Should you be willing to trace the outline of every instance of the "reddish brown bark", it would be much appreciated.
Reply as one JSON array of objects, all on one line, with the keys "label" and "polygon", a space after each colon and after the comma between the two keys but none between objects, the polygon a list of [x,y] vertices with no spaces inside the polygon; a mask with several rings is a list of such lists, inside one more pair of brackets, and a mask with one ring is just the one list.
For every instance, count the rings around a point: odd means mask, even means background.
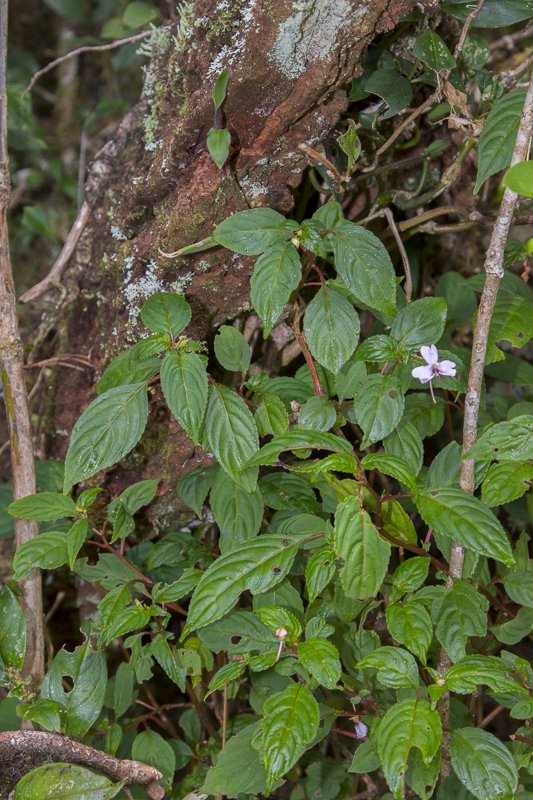
[{"label": "reddish brown bark", "polygon": [[[320,148],[347,105],[346,86],[359,71],[364,50],[377,34],[390,30],[415,4],[414,0],[311,0],[303,5],[276,0],[195,0],[184,20],[184,34],[154,57],[147,68],[144,95],[95,162],[86,188],[91,217],[64,280],[69,293],[57,326],[63,330],[60,347],[89,355],[99,369],[138,335],[137,314],[146,294],[163,288],[182,290],[194,309],[189,334],[205,340],[215,327],[248,307],[248,282],[252,262],[219,249],[171,261],[161,256],[157,250],[172,251],[210,235],[214,223],[247,206],[267,205],[288,213],[293,207],[292,190],[298,185],[308,160],[298,147],[301,143]],[[164,413],[141,445],[144,476],[176,477],[186,463],[189,470],[199,460],[190,443]],[[51,434],[51,453],[63,453],[67,442],[54,436],[57,430],[69,431],[82,408],[93,396],[92,384],[80,372],[62,372]],[[212,85],[224,65],[231,71],[224,113],[233,140],[229,163],[219,171],[206,151],[206,135],[213,122]]]}]

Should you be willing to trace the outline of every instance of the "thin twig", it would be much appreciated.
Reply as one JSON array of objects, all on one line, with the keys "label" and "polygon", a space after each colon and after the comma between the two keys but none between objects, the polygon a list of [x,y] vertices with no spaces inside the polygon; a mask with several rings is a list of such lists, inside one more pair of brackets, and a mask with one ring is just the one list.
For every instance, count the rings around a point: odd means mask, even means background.
[{"label": "thin twig", "polygon": [[492,720],[496,718],[500,713],[507,708],[503,705],[499,704],[483,718],[480,722],[478,726],[480,728],[484,728],[488,726]]},{"label": "thin twig", "polygon": [[21,302],[26,303],[32,302],[43,294],[51,287],[58,282],[72,255],[87,224],[91,211],[87,202],[83,202],[78,215],[70,231],[59,255],[47,276],[23,294],[19,299]]},{"label": "thin twig", "polygon": [[[490,326],[500,283],[504,275],[504,250],[518,197],[516,193],[506,187],[494,226],[484,265],[486,279],[481,297],[473,336],[472,353],[466,396],[463,430],[463,453],[468,452],[476,441],[480,401]],[[533,130],[533,75],[530,80],[511,163],[513,165],[527,159]],[[439,709],[443,723],[442,758],[442,777],[450,774],[449,696],[447,692],[440,700]],[[465,549],[463,545],[453,541],[449,565],[448,587],[452,586],[454,581],[461,579],[463,572]],[[474,474],[474,459],[464,459],[461,466],[460,489],[472,495],[475,487]],[[451,664],[448,654],[442,649],[438,669],[441,676]]]},{"label": "thin twig", "polygon": [[[31,91],[36,82],[44,75],[66,60],[73,58],[85,52],[99,52],[111,50],[126,44],[138,41],[152,34],[154,29],[150,29],[137,34],[102,45],[84,45],[66,53],[50,62],[44,67],[35,73],[27,86],[22,93],[22,98]],[[166,26],[158,30],[165,30],[171,26]]]},{"label": "thin twig", "polygon": [[[7,139],[6,68],[8,19],[8,0],[0,0],[0,364],[11,451],[13,498],[17,499],[35,493],[36,487],[31,420],[23,367],[23,348],[18,326],[15,292],[10,258],[7,214],[10,192],[10,184]],[[42,607],[41,576],[40,571],[34,568],[27,579],[20,583],[22,591],[22,606],[26,620],[26,651],[23,672],[31,683],[34,690],[39,688],[44,675],[44,633]],[[38,535],[38,525],[35,521],[15,519],[15,536],[17,549]]]},{"label": "thin twig", "polygon": [[407,254],[392,213],[389,208],[385,208],[383,211],[396,242],[401,258],[405,276],[405,292],[407,303],[411,302],[413,289],[413,284],[409,261]]},{"label": "thin twig", "polygon": [[294,309],[294,315],[291,327],[303,355],[312,377],[315,396],[324,396],[324,390],[321,384],[319,376],[311,354],[309,350],[304,336],[301,330],[300,322],[301,316],[301,312],[298,304],[295,304]]}]

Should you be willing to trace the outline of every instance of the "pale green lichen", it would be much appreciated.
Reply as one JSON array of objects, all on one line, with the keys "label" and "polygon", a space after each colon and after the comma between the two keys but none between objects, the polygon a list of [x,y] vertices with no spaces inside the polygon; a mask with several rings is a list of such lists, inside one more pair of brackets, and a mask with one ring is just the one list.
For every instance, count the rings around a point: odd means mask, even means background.
[{"label": "pale green lichen", "polygon": [[[296,79],[302,75],[309,64],[325,59],[334,47],[339,32],[348,22],[353,23],[355,17],[352,5],[348,0],[299,0],[293,3],[294,13],[279,24],[277,36],[269,56],[270,62],[277,67],[280,72],[290,79]],[[366,5],[356,11],[357,17],[366,14]]]}]

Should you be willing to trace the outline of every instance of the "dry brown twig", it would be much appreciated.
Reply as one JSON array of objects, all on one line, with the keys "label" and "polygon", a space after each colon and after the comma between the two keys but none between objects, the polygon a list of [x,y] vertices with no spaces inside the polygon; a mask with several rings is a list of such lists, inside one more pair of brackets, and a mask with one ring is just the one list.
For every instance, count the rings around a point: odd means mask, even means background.
[{"label": "dry brown twig", "polygon": [[[33,437],[23,365],[23,349],[18,327],[15,292],[10,259],[7,216],[10,193],[10,184],[7,137],[6,68],[8,15],[8,0],[0,0],[0,357],[1,373],[11,449],[13,496],[17,499],[34,493],[36,489],[33,447]],[[29,577],[20,583],[22,594],[22,607],[26,618],[27,642],[23,673],[29,680],[34,690],[39,688],[44,675],[44,636],[40,571],[34,568]],[[33,521],[16,519],[15,524],[15,537],[17,549],[38,535],[38,524]]]},{"label": "dry brown twig", "polygon": [[0,776],[2,772],[2,764],[6,770],[10,765],[16,765],[23,753],[25,758],[34,757],[37,765],[45,761],[55,760],[91,768],[115,781],[144,786],[150,800],[162,800],[165,790],[157,783],[162,777],[161,773],[154,768],[137,761],[117,759],[100,750],[98,750],[56,733],[30,731],[0,732]]},{"label": "dry brown twig", "polygon": [[[493,229],[484,267],[486,278],[479,305],[473,336],[472,355],[465,401],[462,453],[467,453],[476,441],[477,435],[479,410],[490,326],[500,283],[504,275],[503,259],[505,246],[518,198],[517,194],[506,187]],[[527,160],[533,131],[533,74],[530,80],[511,162],[511,165]],[[443,724],[442,761],[442,776],[450,774],[449,733],[448,725],[449,707],[449,696],[443,695],[440,707]],[[455,580],[461,579],[463,572],[465,547],[455,541],[452,545],[447,586],[451,586]],[[474,494],[474,459],[464,459],[461,466],[460,486],[461,490],[470,494]],[[447,670],[451,663],[447,653],[442,650],[438,670],[441,675]]]},{"label": "dry brown twig", "polygon": [[[89,45],[81,46],[60,56],[47,64],[46,66],[36,72],[27,86],[22,93],[22,97],[30,92],[39,78],[46,74],[65,61],[86,52],[101,52],[115,49],[125,44],[137,42],[153,33],[153,28],[134,35],[120,39],[114,41],[103,45]],[[161,30],[167,29],[171,26],[164,26]]]},{"label": "dry brown twig", "polygon": [[19,300],[24,303],[29,303],[35,300],[56,284],[59,280],[71,257],[77,245],[89,218],[91,211],[90,207],[86,201],[81,206],[78,216],[73,225],[70,231],[59,255],[48,274],[39,282],[22,295]]}]

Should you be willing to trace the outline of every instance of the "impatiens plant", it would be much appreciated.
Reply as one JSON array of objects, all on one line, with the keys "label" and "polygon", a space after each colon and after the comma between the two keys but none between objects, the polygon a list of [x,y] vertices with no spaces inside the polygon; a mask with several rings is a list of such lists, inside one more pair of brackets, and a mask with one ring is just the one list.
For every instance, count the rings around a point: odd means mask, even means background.
[{"label": "impatiens plant", "polygon": [[[422,223],[414,212],[419,195],[432,201],[450,188],[448,166],[438,188],[424,189],[435,148],[423,152],[422,177],[407,190],[381,192],[378,158],[390,145],[376,130],[379,113],[387,120],[412,102],[412,76],[446,96],[446,108],[428,103],[431,114],[467,113],[465,87],[476,76],[474,99],[487,119],[479,140],[477,189],[512,160],[524,161],[533,125],[533,79],[526,93],[489,81],[481,69],[492,52],[484,37],[464,39],[454,55],[437,32],[423,29],[413,44],[414,63],[380,52],[351,87],[353,102],[377,95],[356,126],[350,116],[337,140],[336,164],[309,146],[320,191],[289,218],[270,207],[250,207],[219,220],[209,237],[163,256],[187,260],[206,249],[223,248],[231,264],[250,271],[250,306],[205,342],[194,338],[196,312],[181,293],[156,291],[141,305],[137,341],[110,361],[95,387],[96,395],[73,425],[65,461],[47,463],[37,492],[8,504],[10,516],[41,523],[40,534],[16,549],[13,579],[0,595],[0,681],[9,701],[25,724],[80,740],[110,758],[139,760],[161,773],[161,786],[149,788],[153,799],[235,798],[427,800],[530,800],[533,796],[533,670],[529,662],[533,616],[533,568],[528,535],[533,517],[533,379],[527,357],[533,330],[527,251],[506,241],[517,198],[507,187],[499,215],[483,223],[493,231],[484,272],[446,272],[433,284],[425,279],[423,260],[408,252],[388,205],[405,211],[404,232]],[[17,586],[37,568],[75,576],[91,593],[75,646],[52,653],[42,688],[30,687],[23,671],[27,631]],[[181,476],[148,477],[111,492],[103,471],[126,476],[141,451],[148,419],[171,423],[187,437],[196,467],[184,460]],[[17,784],[13,799],[122,797],[123,783],[64,762],[37,766]],[[206,145],[217,167],[234,179],[229,132],[219,111],[229,88],[226,68],[214,86],[215,122]],[[342,200],[362,150],[359,133],[373,142],[358,180],[371,201],[368,216],[357,221],[356,205]],[[448,3],[462,21],[473,19],[468,2]],[[452,167],[462,167],[476,142],[469,137]],[[480,121],[454,116],[473,138]],[[168,502],[155,523],[149,513],[157,501]],[[487,22],[504,11],[486,0]],[[383,215],[389,228],[372,224]]]}]

